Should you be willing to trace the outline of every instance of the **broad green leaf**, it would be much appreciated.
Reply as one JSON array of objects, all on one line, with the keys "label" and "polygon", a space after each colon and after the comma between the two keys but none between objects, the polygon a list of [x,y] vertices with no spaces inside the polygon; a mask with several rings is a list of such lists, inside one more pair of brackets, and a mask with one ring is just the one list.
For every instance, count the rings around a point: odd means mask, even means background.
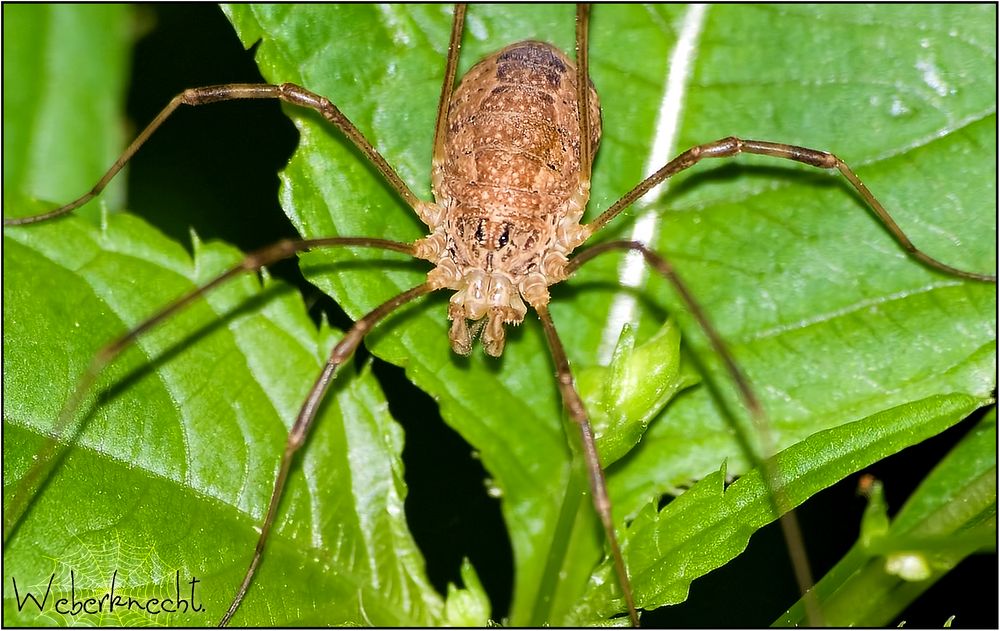
[{"label": "broad green leaf", "polygon": [[[125,140],[122,116],[131,42],[129,12],[124,6],[97,5],[81,10],[59,4],[4,5],[4,59],[3,64],[4,98],[4,206],[14,192],[42,199],[69,201],[88,190],[119,154]],[[120,207],[124,183],[116,182],[105,192],[104,201],[112,208]],[[78,63],[80,59],[88,59],[88,64]]]},{"label": "broad green leaf", "polygon": [[[243,258],[231,246],[194,241],[194,256],[132,216],[101,216],[99,223],[77,216],[46,224],[4,229],[4,522],[22,507],[14,502],[50,434],[69,444],[4,545],[4,625],[211,625],[217,623],[234,595],[251,557],[289,427],[338,334],[309,320],[299,295],[281,283],[245,277],[224,286],[140,340],[104,371],[78,417],[83,422],[60,433],[55,421],[83,371],[101,347],[151,315],[167,301],[202,284]],[[403,514],[402,433],[388,413],[386,400],[368,368],[346,365],[293,472],[260,570],[235,622],[253,625],[372,625],[435,624],[444,621],[444,600],[430,585]],[[80,7],[81,20],[61,19],[77,29],[65,37],[101,40],[127,17],[92,16],[93,7]],[[23,196],[39,190],[11,182],[4,214],[27,215],[52,207],[50,202],[27,202]],[[93,142],[74,152],[57,169],[91,185]],[[49,130],[4,141],[17,157],[37,151]],[[5,38],[5,46],[42,37],[48,22],[40,19]],[[24,112],[5,108],[4,129],[31,130]],[[86,117],[63,122],[80,135],[98,125]],[[468,624],[485,622],[490,613],[481,605],[460,619]],[[150,610],[93,601],[105,596],[137,601]],[[455,590],[455,599],[482,603],[482,590]],[[37,94],[41,110],[64,94]],[[87,98],[99,98],[105,86],[91,81]],[[59,79],[41,69],[38,84]],[[289,576],[311,589],[290,589]],[[183,598],[186,604],[152,601]],[[7,55],[5,70],[17,66]],[[65,10],[21,7],[28,11]]]},{"label": "broad green leaf", "polygon": [[[176,575],[187,593],[194,578],[198,613],[148,616],[136,611],[92,617],[61,616],[16,604],[13,592],[5,590],[4,619],[8,624],[214,624],[225,610],[247,566],[268,501],[287,432],[335,337],[327,328],[317,332],[298,297],[282,284],[243,278],[217,290],[170,323],[145,336],[104,373],[84,410],[82,430],[5,548],[5,582],[16,580],[42,597],[49,576],[56,575],[51,599],[68,597],[72,571],[77,599],[103,596],[116,578],[117,593],[141,599],[173,597]],[[442,614],[442,601],[423,576],[423,562],[407,531],[403,513],[402,434],[386,412],[386,402],[367,369],[357,376],[347,365],[292,478],[264,563],[236,621],[246,624],[370,624],[435,623]],[[166,297],[178,296],[241,260],[237,252],[217,244],[197,244],[194,259],[133,217],[111,217],[102,228],[80,218],[11,230],[5,234],[5,390],[4,419],[5,501],[23,480],[81,373],[102,345],[154,312]],[[316,590],[286,590],[287,571],[316,585]],[[32,380],[41,380],[45,388],[29,387]]]},{"label": "broad green leaf", "polygon": [[[694,34],[673,151],[731,133],[834,150],[854,166],[918,244],[954,265],[981,271],[995,270],[995,158],[994,9],[975,7],[709,7],[704,14],[683,7],[596,7],[592,27],[592,74],[604,107],[604,142],[594,169],[592,215],[629,189],[653,163],[654,139],[671,125],[656,116],[667,90],[668,67],[682,30]],[[700,167],[675,179],[666,195],[642,206],[658,220],[651,241],[673,260],[747,371],[768,409],[778,447],[787,446],[816,432],[940,394],[967,393],[985,404],[995,383],[995,287],[933,273],[906,255],[837,176],[761,158]],[[511,623],[558,623],[576,604],[599,545],[590,524],[569,545],[559,595],[537,593],[566,488],[569,459],[556,387],[540,387],[553,372],[538,327],[529,322],[515,333],[502,361],[456,358],[447,350],[444,299],[410,309],[370,343],[376,355],[406,367],[408,377],[438,400],[443,416],[478,450],[502,493],[517,565]],[[426,196],[436,102],[443,70],[450,10],[444,7],[234,7],[228,11],[246,45],[260,40],[257,56],[265,78],[300,83],[333,100],[387,158],[418,195]],[[635,454],[612,469],[610,479],[618,522],[634,516],[652,500],[728,464],[734,475],[747,466],[728,416],[744,417],[732,387],[689,316],[659,278],[642,281],[638,312],[640,338],[653,332],[668,311],[680,320],[710,386],[683,395],[651,429]],[[283,175],[283,205],[303,235],[375,235],[405,240],[423,235],[421,225],[355,151],[312,113],[288,109],[302,134],[300,149]],[[622,323],[612,319],[619,262],[609,255],[554,292],[553,313],[576,365],[599,363],[603,340],[616,340]],[[517,39],[542,38],[571,51],[573,34],[571,7],[474,7],[470,9],[460,72],[481,56]],[[359,265],[354,254],[330,252],[303,257],[304,271],[355,317],[421,279],[421,267]],[[543,621],[532,617],[536,598],[552,598],[550,615]],[[605,238],[629,235],[633,224],[622,217]]]},{"label": "broad green leaf", "polygon": [[[995,270],[995,10],[990,7],[710,7],[703,16],[681,7],[600,6],[593,11],[592,75],[604,105],[604,141],[595,169],[591,217],[636,183],[652,160],[653,139],[669,125],[656,121],[673,52],[686,23],[696,32],[674,150],[733,133],[833,150],[854,165],[917,243],[951,264],[981,271]],[[995,383],[994,289],[932,273],[904,255],[846,187],[832,176],[764,159],[740,159],[732,165],[704,165],[671,183],[667,196],[644,206],[662,220],[652,241],[674,261],[744,365],[769,411],[780,447],[823,430],[951,393],[985,403]],[[500,493],[515,553],[515,593],[509,623],[567,622],[601,559],[602,540],[587,499],[579,499],[555,594],[538,593],[557,532],[569,476],[570,454],[551,368],[537,324],[530,320],[514,333],[503,360],[455,358],[448,349],[443,295],[393,318],[367,340],[376,355],[405,366],[409,377],[438,400],[443,415],[480,454]],[[294,81],[331,98],[377,146],[419,195],[428,196],[431,141],[450,19],[449,7],[251,7],[229,10],[247,45],[263,37],[258,53],[264,75],[273,81]],[[728,416],[745,416],[697,328],[661,279],[623,293],[639,297],[639,343],[654,334],[669,314],[681,322],[685,350],[703,372],[701,385],[688,389],[654,422],[638,449],[608,471],[619,524],[645,513],[651,502],[727,465],[733,475],[747,469]],[[316,116],[287,108],[301,129],[303,150],[285,172],[284,205],[304,235],[353,234],[410,240],[424,233],[418,221],[335,131],[320,124]],[[623,323],[611,322],[620,258],[608,254],[554,292],[553,313],[576,366],[606,362]],[[345,622],[337,615],[360,606],[316,566],[266,568],[285,589],[252,588],[244,623]],[[368,252],[340,252],[339,258],[303,257],[307,272],[354,316],[420,280],[423,266]],[[460,70],[506,43],[533,36],[572,51],[572,8],[475,6],[471,8]],[[237,537],[209,528],[199,545],[176,544],[195,564],[226,549],[241,560],[212,582],[221,593],[235,588],[260,518],[246,518]],[[71,376],[35,384],[41,371],[15,373],[4,372],[56,408],[71,386]],[[244,448],[244,437],[214,434],[212,418],[232,415],[231,405],[200,419],[215,449]],[[305,467],[304,486],[345,483],[346,469]],[[201,510],[191,505],[148,521],[194,523]],[[316,523],[310,514],[292,511],[283,527],[304,529]],[[62,301],[52,321],[66,323],[79,306]],[[627,235],[635,222],[622,216],[605,238]],[[284,372],[300,398],[315,372],[300,378]],[[266,497],[270,472],[244,492]],[[281,427],[266,449],[273,464],[284,436]],[[325,538],[346,522],[332,518],[320,525]],[[142,250],[142,260],[165,258],[159,246]],[[136,276],[122,271],[115,279],[123,292]],[[428,619],[406,611],[398,623],[418,624]],[[548,614],[533,618],[539,597],[548,599]],[[249,408],[250,401],[239,392],[226,398]],[[342,374],[339,388],[363,387]],[[181,344],[195,353],[206,337]],[[286,602],[290,597],[308,601],[300,610]],[[221,365],[240,355],[224,354],[212,360]],[[394,539],[375,538],[373,544],[395,547]],[[593,603],[595,610],[609,611],[605,600]],[[155,364],[147,379],[162,378]]]}]

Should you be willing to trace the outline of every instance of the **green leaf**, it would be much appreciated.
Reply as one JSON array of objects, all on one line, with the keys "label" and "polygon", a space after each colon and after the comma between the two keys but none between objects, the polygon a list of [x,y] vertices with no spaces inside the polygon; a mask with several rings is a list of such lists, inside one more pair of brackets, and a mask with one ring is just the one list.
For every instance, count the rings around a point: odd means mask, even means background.
[{"label": "green leaf", "polygon": [[[732,134],[834,150],[857,169],[917,244],[948,263],[979,271],[995,270],[995,9],[991,7],[710,7],[702,17],[685,7],[596,6],[593,15],[592,75],[604,105],[604,141],[595,165],[591,217],[635,184],[650,165],[671,58],[685,23],[697,27],[673,150]],[[981,406],[995,387],[995,288],[933,273],[906,256],[835,176],[765,159],[741,158],[729,164],[706,164],[675,179],[664,197],[641,205],[659,219],[652,243],[675,262],[764,398],[778,445],[787,449],[815,433],[903,406],[919,411],[938,395],[966,396]],[[438,400],[443,417],[477,450],[501,494],[515,555],[515,585],[510,624],[567,622],[574,613],[602,556],[603,539],[585,497],[572,517],[555,593],[539,593],[566,497],[571,455],[560,420],[562,412],[540,329],[531,319],[513,334],[504,359],[456,358],[447,345],[444,295],[404,310],[367,339],[375,354],[407,368],[407,376]],[[330,98],[366,134],[419,195],[427,198],[433,126],[449,31],[450,7],[294,6],[238,7],[228,10],[247,45],[263,36],[257,55],[268,80],[294,81]],[[606,363],[623,323],[610,317],[618,293],[639,297],[637,333],[640,345],[671,315],[681,324],[685,352],[702,373],[702,384],[684,392],[654,421],[638,448],[610,469],[609,479],[619,525],[645,514],[660,496],[727,467],[736,476],[748,466],[730,421],[745,424],[744,413],[693,321],[661,279],[646,279],[639,289],[617,292],[620,258],[607,254],[554,292],[553,313],[575,367]],[[302,132],[302,148],[284,173],[283,204],[303,235],[353,234],[412,240],[424,233],[422,226],[340,136],[311,114],[287,108]],[[257,624],[362,622],[358,597],[324,571],[332,550],[316,563],[282,563],[291,543],[276,537],[248,599],[237,621]],[[250,553],[260,512],[241,513],[240,527],[201,523],[202,503],[177,501],[171,510],[145,513],[151,532],[141,545],[173,550],[164,567],[227,567],[206,579],[225,604]],[[51,421],[90,354],[125,323],[109,325],[66,367],[67,326],[81,307],[53,281],[44,302],[26,289],[18,297],[26,320],[46,324],[22,342],[26,347],[53,338],[59,370],[6,361],[5,387],[49,406],[39,417]],[[307,274],[354,316],[421,280],[425,268],[394,257],[344,251],[302,257]],[[572,7],[473,6],[459,71],[483,55],[520,38],[544,39],[572,51]],[[220,454],[243,453],[245,437],[217,429],[236,401],[249,412],[253,397],[237,389],[199,419],[198,433]],[[265,500],[285,431],[276,425],[258,455],[263,464],[243,492]],[[362,469],[307,465],[321,438],[309,444],[298,489],[346,483]],[[346,519],[319,520],[297,505],[291,493],[281,529],[315,529],[329,542]],[[281,366],[293,411],[315,374],[315,362],[300,375]],[[50,516],[40,526],[65,532],[58,514],[41,508],[57,487],[55,478],[29,514]],[[147,401],[128,381],[121,391],[133,418],[144,419]],[[106,281],[115,294],[140,286],[141,272],[122,271]],[[177,355],[200,352],[207,338],[176,334]],[[406,544],[374,534],[365,541],[407,559]],[[618,219],[603,238],[628,236],[640,209]],[[72,524],[106,520],[105,505],[74,511]],[[414,608],[396,613],[398,623],[420,624],[431,618]],[[5,265],[5,292],[29,285]],[[165,258],[148,238],[134,259]],[[214,354],[211,365],[241,364],[238,353]],[[616,611],[609,592],[593,603],[594,611]],[[365,385],[342,374],[338,395]],[[545,619],[532,618],[538,598],[550,599]],[[156,363],[144,379],[167,380]],[[630,548],[649,544],[626,530]],[[53,246],[75,250],[77,241],[59,239]],[[60,203],[84,191],[93,179],[61,198]],[[72,151],[49,159],[74,161]],[[5,352],[15,334],[5,328]],[[55,474],[69,475],[71,460]]]},{"label": "green leaf", "polygon": [[460,588],[452,584],[448,584],[448,593],[445,605],[445,623],[449,626],[468,627],[483,626],[486,621],[490,620],[490,604],[487,596],[472,565],[468,560],[464,560],[461,567],[461,575],[466,588]]},{"label": "green leaf", "polygon": [[[54,574],[53,598],[68,596],[73,571],[77,599],[106,594],[115,571],[119,593],[142,599],[171,597],[177,571],[181,583],[198,578],[197,601],[205,610],[187,615],[144,616],[134,611],[89,619],[96,624],[210,625],[222,617],[249,562],[290,425],[336,337],[326,328],[317,332],[298,297],[283,284],[244,278],[226,285],[143,339],[104,372],[84,412],[85,424],[5,549],[5,579],[40,588]],[[356,376],[348,365],[319,419],[305,454],[289,482],[285,500],[263,564],[236,621],[245,624],[392,624],[438,622],[443,602],[423,576],[423,562],[405,527],[400,430],[388,415],[384,398],[367,369]],[[132,216],[110,217],[102,228],[77,218],[5,233],[5,355],[12,369],[5,372],[5,499],[22,482],[79,376],[110,334],[126,332],[170,298],[200,285],[242,258],[231,247],[197,243],[194,258]],[[10,594],[4,602],[5,622],[12,624],[80,623],[83,619],[18,607]],[[286,590],[287,571],[317,586],[315,590]],[[46,388],[31,388],[24,380],[41,378]],[[128,292],[117,284],[127,277]]]},{"label": "green leaf", "polygon": [[[884,626],[892,623],[909,604],[971,553],[992,550],[996,547],[996,445],[997,443],[995,408],[940,462],[911,496],[886,530],[873,538],[862,537],[858,542],[815,588],[817,596],[822,601],[827,623],[834,626]],[[804,622],[802,604],[798,603],[777,621],[787,627]],[[881,491],[879,484],[872,501],[878,503]]]},{"label": "green leaf", "polygon": [[[631,574],[637,606],[650,609],[685,601],[691,580],[722,566],[744,550],[753,532],[777,518],[767,483],[759,466],[725,488],[727,470],[723,469],[701,480],[689,491],[660,511],[649,504],[628,528],[624,551]],[[793,508],[814,494],[841,479],[890,455],[940,432],[980,406],[976,398],[952,395],[901,406],[858,421],[820,432],[775,455],[772,468],[779,473],[773,485]],[[615,603],[612,568],[607,562],[603,572],[582,599],[587,605],[576,612],[580,620],[605,617],[616,610],[599,610],[600,603]],[[849,621],[827,620],[836,626],[847,625]]]},{"label": "green leaf", "polygon": [[[592,76],[603,99],[604,139],[594,172],[591,217],[630,188],[650,165],[670,60],[685,19],[698,30],[674,150],[732,133],[835,150],[855,166],[918,244],[952,264],[982,271],[995,269],[993,32],[978,8],[711,7],[701,18],[682,7],[597,7],[592,21]],[[658,220],[653,243],[677,264],[763,397],[779,447],[828,428],[939,394],[969,393],[985,404],[995,381],[994,286],[961,281],[928,270],[905,255],[842,182],[826,174],[761,158],[726,166],[707,165],[677,178],[665,198],[644,205]],[[539,388],[553,372],[538,328],[529,322],[518,331],[499,365],[476,354],[467,361],[449,354],[443,299],[429,300],[370,341],[374,354],[405,367],[410,378],[439,402],[443,417],[475,447],[502,492],[517,563],[511,624],[535,623],[535,598],[553,599],[549,622],[557,623],[575,607],[596,552],[592,535],[578,536],[568,546],[559,595],[539,594],[538,587],[559,517],[570,457],[558,420],[561,413],[555,388]],[[261,39],[256,55],[266,78],[300,83],[332,99],[421,196],[426,197],[436,101],[443,70],[450,10],[443,7],[368,7],[236,7],[228,11],[247,45]],[[645,280],[638,312],[640,340],[671,312],[689,333],[689,344],[712,385],[680,398],[650,430],[635,454],[611,471],[610,480],[619,523],[656,498],[729,463],[731,474],[743,472],[747,463],[727,416],[743,417],[731,386],[688,315],[659,278]],[[288,109],[302,135],[299,149],[283,175],[283,206],[304,235],[365,234],[408,240],[425,233],[413,215],[345,141],[312,113]],[[603,339],[616,340],[622,324],[611,319],[619,263],[609,255],[554,292],[553,314],[576,366],[597,364]],[[570,51],[573,39],[571,7],[483,7],[472,7],[459,72],[480,56],[518,39],[544,39]],[[421,280],[421,268],[352,266],[350,253],[316,253],[303,257],[303,271],[354,316]],[[631,228],[623,217],[606,237],[626,236]],[[950,23],[958,35],[926,29],[926,25]]]},{"label": "green leaf", "polygon": [[576,380],[581,392],[585,395],[585,404],[590,415],[603,467],[620,459],[638,444],[649,424],[678,392],[696,382],[696,377],[681,369],[680,333],[675,323],[668,319],[656,334],[639,347],[635,348],[635,331],[627,324],[616,346],[610,366],[591,366],[577,372]]},{"label": "green leaf", "polygon": [[[4,24],[4,184],[5,204],[16,193],[40,199],[69,201],[89,189],[120,153],[125,139],[121,123],[131,42],[129,12],[124,6],[102,5],[80,10],[58,4],[7,5],[3,8]],[[124,182],[116,182],[108,190],[102,199],[112,208],[121,206]],[[11,209],[5,207],[5,216],[12,216]],[[87,58],[88,64],[77,63]]]},{"label": "green leaf", "polygon": [[[79,217],[4,230],[4,522],[23,507],[15,500],[50,434],[70,443],[4,547],[4,625],[62,624],[203,626],[217,623],[233,598],[253,552],[290,426],[339,333],[311,323],[300,297],[284,284],[247,277],[230,282],[145,336],[104,371],[73,426],[60,433],[55,419],[98,349],[177,298],[243,259],[230,245],[194,242],[194,256],[129,214],[91,220]],[[367,366],[356,373],[351,363],[343,368],[292,475],[261,568],[234,622],[251,625],[433,625],[444,621],[444,601],[426,579],[423,560],[409,534],[403,510],[402,432],[388,413],[386,400]],[[28,215],[52,206],[13,196],[4,207],[12,215]],[[81,19],[76,37],[103,38],[110,23]],[[148,610],[91,601],[112,594],[152,607]],[[5,110],[5,129],[27,125],[17,112]],[[75,166],[87,178],[88,160],[70,161],[59,169]],[[35,137],[26,136],[17,156],[34,150]],[[153,604],[151,599],[180,599],[187,604]],[[29,40],[40,33],[29,29],[16,34]],[[312,589],[289,588],[291,577]],[[104,89],[96,82],[89,87],[95,95]],[[79,7],[85,17],[94,7]]]}]

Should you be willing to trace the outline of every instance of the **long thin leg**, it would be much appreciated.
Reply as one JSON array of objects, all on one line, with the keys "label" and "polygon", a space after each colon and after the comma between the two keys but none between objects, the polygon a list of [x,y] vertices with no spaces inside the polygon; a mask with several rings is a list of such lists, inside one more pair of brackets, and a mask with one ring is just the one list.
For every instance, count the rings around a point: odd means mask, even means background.
[{"label": "long thin leg", "polygon": [[25,501],[36,486],[46,468],[59,449],[59,439],[70,422],[75,416],[81,403],[103,369],[136,339],[213,289],[244,272],[256,271],[267,265],[288,258],[297,252],[322,247],[347,246],[379,248],[414,255],[413,248],[410,244],[380,239],[364,238],[333,237],[328,238],[281,241],[248,254],[243,261],[206,284],[182,296],[123,335],[102,348],[97,354],[79,380],[76,387],[59,414],[50,437],[33,465],[15,491],[4,513],[4,540],[12,535],[25,511]]},{"label": "long thin leg", "polygon": [[803,598],[810,626],[822,626],[822,617],[819,605],[811,589],[814,583],[797,518],[784,491],[776,485],[777,472],[769,459],[776,451],[766,414],[748,379],[698,302],[666,258],[654,252],[638,241],[615,241],[601,244],[583,250],[572,259],[567,267],[567,273],[571,273],[590,260],[603,253],[614,250],[639,251],[647,263],[671,283],[706,334],[714,351],[722,359],[728,373],[735,384],[759,434],[763,452],[758,461],[768,485],[769,495],[777,513],[800,592]]},{"label": "long thin leg", "polygon": [[285,83],[280,85],[262,84],[229,84],[187,89],[173,98],[169,103],[135,139],[91,190],[79,198],[57,209],[32,216],[4,219],[4,226],[34,223],[55,218],[71,212],[97,196],[148,139],[180,105],[195,106],[225,101],[252,99],[275,99],[315,110],[336,127],[362,152],[406,203],[416,210],[422,204],[417,197],[362,133],[329,100],[295,84]]},{"label": "long thin leg", "polygon": [[591,424],[582,400],[576,389],[568,360],[563,346],[552,321],[547,304],[534,305],[542,324],[546,339],[555,364],[558,384],[564,404],[571,418],[580,430],[583,452],[594,507],[602,523],[611,552],[619,582],[622,588],[631,623],[635,627],[639,627],[639,618],[635,606],[627,571],[614,527],[611,503]]},{"label": "long thin leg", "polygon": [[338,367],[351,356],[363,338],[375,324],[402,305],[436,289],[432,283],[425,283],[400,294],[378,306],[355,323],[333,349],[322,371],[310,391],[289,434],[267,511],[253,555],[244,578],[227,612],[219,622],[219,626],[226,626],[242,602],[259,564],[268,535],[272,527],[294,455],[304,443],[322,400]]},{"label": "long thin leg", "polygon": [[464,30],[464,21],[466,9],[466,4],[455,4],[452,28],[446,64],[446,68],[440,95],[435,130],[433,156],[437,159],[444,156],[443,142],[444,142],[452,92],[453,92],[462,37]]},{"label": "long thin leg", "polygon": [[662,181],[693,166],[705,158],[727,158],[743,153],[765,155],[798,162],[824,169],[837,169],[858,192],[886,228],[911,256],[931,267],[956,276],[987,282],[996,282],[996,275],[964,271],[948,265],[928,255],[914,245],[879,202],[848,165],[835,155],[824,151],[777,143],[729,137],[690,148],[669,162],[656,172],[641,182],[593,221],[584,227],[588,235],[597,232],[621,212]]}]

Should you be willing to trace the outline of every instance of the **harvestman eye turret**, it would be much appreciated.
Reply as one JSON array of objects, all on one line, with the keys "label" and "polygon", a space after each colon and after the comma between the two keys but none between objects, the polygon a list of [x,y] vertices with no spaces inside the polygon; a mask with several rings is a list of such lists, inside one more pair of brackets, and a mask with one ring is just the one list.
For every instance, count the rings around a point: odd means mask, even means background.
[{"label": "harvestman eye turret", "polygon": [[[551,45],[536,41],[517,42],[483,59],[454,87],[466,8],[459,6],[455,12],[435,131],[431,175],[435,202],[421,201],[366,138],[329,100],[295,84],[269,85],[233,84],[190,89],[177,96],[143,131],[88,194],[63,207],[37,216],[5,220],[5,226],[34,223],[67,214],[98,195],[150,136],[180,106],[246,99],[275,99],[317,111],[355,145],[428,227],[429,235],[411,244],[370,237],[337,237],[283,241],[249,254],[243,262],[198,290],[174,302],[108,346],[97,356],[58,420],[64,426],[102,369],[135,339],[211,289],[237,275],[314,248],[351,246],[385,249],[409,254],[433,264],[425,282],[387,301],[357,321],[334,348],[308,396],[289,435],[261,533],[243,581],[221,623],[226,624],[235,613],[251,583],[272,526],[293,457],[303,443],[337,368],[347,360],[370,329],[400,306],[435,290],[452,290],[448,309],[450,346],[457,354],[468,355],[478,338],[487,354],[498,358],[504,351],[507,327],[521,324],[530,310],[536,311],[552,354],[561,397],[578,432],[595,509],[601,520],[631,623],[639,624],[628,573],[618,542],[603,472],[588,415],[574,382],[567,357],[549,312],[549,287],[562,281],[590,259],[612,250],[634,250],[674,286],[707,335],[759,426],[766,428],[763,412],[751,385],[698,304],[665,258],[634,241],[607,242],[573,254],[576,249],[657,184],[707,158],[726,158],[749,152],[840,171],[904,248],[922,263],[956,276],[994,283],[996,277],[959,270],[939,262],[915,247],[849,167],[831,153],[778,143],[730,137],[689,148],[635,187],[588,224],[580,224],[589,199],[591,168],[601,137],[601,112],[597,94],[589,78],[587,56],[588,6],[577,9],[576,62]],[[780,491],[771,489],[790,543],[800,585],[804,592],[811,583],[795,522]],[[772,451],[765,434],[765,451]]]}]

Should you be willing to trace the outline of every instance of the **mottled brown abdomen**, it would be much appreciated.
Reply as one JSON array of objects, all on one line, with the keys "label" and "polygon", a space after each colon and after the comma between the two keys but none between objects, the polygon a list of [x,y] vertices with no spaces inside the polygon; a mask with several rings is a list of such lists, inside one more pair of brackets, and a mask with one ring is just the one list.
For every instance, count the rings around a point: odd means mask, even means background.
[{"label": "mottled brown abdomen", "polygon": [[[481,61],[467,73],[452,98],[443,156],[438,156],[443,166],[441,178],[435,178],[435,190],[439,203],[449,199],[470,207],[488,206],[504,215],[510,213],[525,217],[538,217],[559,207],[579,188],[579,123],[576,108],[577,94],[575,68],[561,51],[544,42],[524,41],[507,47]],[[590,95],[592,137],[592,151],[596,152],[600,136],[600,112],[597,94],[592,88]]]}]

